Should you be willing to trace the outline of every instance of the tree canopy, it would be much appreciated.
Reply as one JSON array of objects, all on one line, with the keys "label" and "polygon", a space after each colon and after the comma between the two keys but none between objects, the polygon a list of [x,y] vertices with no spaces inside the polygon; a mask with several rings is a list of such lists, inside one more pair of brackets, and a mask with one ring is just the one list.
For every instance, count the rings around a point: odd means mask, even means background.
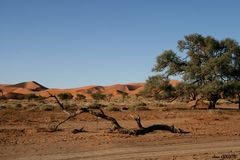
[{"label": "tree canopy", "polygon": [[[228,38],[222,40],[218,40],[210,36],[203,36],[196,33],[185,36],[183,40],[178,40],[178,50],[185,56],[178,56],[177,53],[171,50],[167,50],[165,51],[157,57],[157,60],[153,70],[163,77],[169,78],[169,76],[180,76],[185,84],[197,86],[196,92],[209,101],[209,108],[214,109],[217,101],[221,96],[221,93],[225,92],[229,87],[229,82],[231,82],[231,87],[240,80],[240,46],[235,40]],[[240,94],[239,89],[231,89],[233,94]]]}]

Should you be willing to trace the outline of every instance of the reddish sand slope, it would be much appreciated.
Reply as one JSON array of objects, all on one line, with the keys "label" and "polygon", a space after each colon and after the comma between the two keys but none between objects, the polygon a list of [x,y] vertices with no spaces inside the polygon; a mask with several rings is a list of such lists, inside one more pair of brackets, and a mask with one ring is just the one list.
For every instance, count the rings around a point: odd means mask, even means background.
[{"label": "reddish sand slope", "polygon": [[[18,95],[21,95],[33,93],[37,95],[40,95],[44,97],[49,96],[48,92],[53,93],[51,94],[67,93],[71,93],[72,95],[83,94],[89,97],[92,93],[96,93],[111,94],[114,96],[118,96],[120,95],[116,92],[119,90],[128,93],[129,95],[133,95],[138,93],[144,89],[144,83],[136,83],[122,84],[118,84],[106,86],[87,86],[78,88],[64,89],[55,89],[51,88],[49,89],[38,83],[34,81],[29,81],[31,82],[24,82],[16,84],[11,85],[5,84],[0,84],[0,88],[5,96],[9,98],[14,97]],[[170,81],[170,83],[174,86],[176,86],[179,82],[180,81],[174,80]]]},{"label": "reddish sand slope", "polygon": [[8,85],[9,84],[0,85],[0,90],[2,90],[3,94],[4,95],[8,98],[12,98],[18,96],[18,95],[22,95],[27,94],[34,93],[34,94],[40,91],[47,90],[47,88],[38,83],[34,81],[29,81],[31,82],[24,82],[16,84]]}]

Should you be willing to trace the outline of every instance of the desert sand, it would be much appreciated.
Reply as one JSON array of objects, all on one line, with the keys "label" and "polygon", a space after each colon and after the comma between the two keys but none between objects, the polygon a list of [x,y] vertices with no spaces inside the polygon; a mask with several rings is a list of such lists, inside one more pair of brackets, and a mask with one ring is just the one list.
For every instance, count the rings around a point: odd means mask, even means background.
[{"label": "desert sand", "polygon": [[[187,134],[172,133],[164,131],[156,131],[145,135],[135,136],[109,132],[111,126],[109,122],[86,113],[81,114],[61,125],[60,130],[55,132],[48,132],[45,130],[68,116],[59,109],[48,111],[42,110],[38,110],[34,104],[39,102],[23,100],[8,100],[0,103],[20,103],[27,106],[22,108],[0,108],[0,160],[72,160],[117,159],[152,160],[231,160],[240,160],[240,129],[239,125],[240,119],[240,113],[236,104],[222,103],[217,105],[217,110],[207,110],[206,106],[202,105],[193,110],[184,103],[169,103],[162,106],[147,106],[150,110],[137,111],[133,110],[124,110],[117,112],[104,110],[105,113],[114,117],[118,120],[121,125],[127,128],[137,128],[136,124],[133,120],[130,115],[140,115],[143,126],[148,126],[154,124],[163,124],[172,125],[190,132]],[[116,89],[121,89],[130,93],[135,91],[142,87],[142,84],[127,84],[129,85],[97,86],[91,86],[74,89],[70,89],[71,93],[82,93],[87,90],[95,91],[99,89],[113,94]],[[16,91],[27,89],[33,93],[45,92],[47,90],[57,93],[63,90],[55,89],[48,89],[45,87],[33,86],[36,84],[31,81],[32,85],[27,84],[16,86],[2,85],[1,88],[5,94]],[[73,134],[72,130],[84,127],[85,132]],[[70,91],[68,88],[63,91]],[[124,105],[129,104],[127,101]]]}]

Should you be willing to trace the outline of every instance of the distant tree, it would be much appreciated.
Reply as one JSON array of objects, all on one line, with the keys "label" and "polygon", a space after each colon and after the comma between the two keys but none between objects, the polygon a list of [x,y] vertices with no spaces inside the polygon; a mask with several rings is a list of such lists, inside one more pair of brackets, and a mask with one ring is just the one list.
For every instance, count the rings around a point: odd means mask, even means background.
[{"label": "distant tree", "polygon": [[61,100],[69,100],[73,98],[73,95],[70,93],[61,93],[57,95]]},{"label": "distant tree", "polygon": [[82,101],[86,100],[86,96],[82,94],[77,94],[76,97],[76,99]]},{"label": "distant tree", "polygon": [[25,99],[27,99],[29,101],[34,99],[38,99],[40,97],[32,93],[31,93],[29,94],[24,95]]},{"label": "distant tree", "polygon": [[122,99],[123,103],[128,96],[128,93],[120,90],[117,90],[117,92],[120,96],[121,95]]},{"label": "distant tree", "polygon": [[184,83],[192,85],[197,86],[196,90],[198,94],[209,101],[209,109],[215,109],[216,102],[221,98],[221,93],[226,92],[226,88],[228,88],[226,84],[229,81],[233,81],[235,82],[240,80],[240,47],[236,41],[228,38],[220,41],[210,36],[205,37],[199,34],[193,34],[185,36],[183,40],[178,41],[178,47],[179,51],[185,53],[186,57],[182,58],[176,55],[176,53],[171,50],[164,51],[162,54],[157,57],[157,62],[153,69],[161,75],[166,77],[179,75],[183,78]]},{"label": "distant tree", "polygon": [[106,99],[106,95],[105,95],[101,93],[94,93],[90,95],[92,96],[91,97],[95,100],[97,101]]},{"label": "distant tree", "polygon": [[110,102],[113,96],[113,94],[107,94],[106,97],[108,101],[109,102]]},{"label": "distant tree", "polygon": [[146,97],[151,97],[157,99],[155,100],[166,99],[173,98],[174,96],[174,92],[175,90],[173,86],[169,83],[169,79],[160,75],[155,75],[157,76],[152,76],[147,79],[146,82],[144,89],[144,92],[143,92]]},{"label": "distant tree", "polygon": [[135,94],[137,100],[138,99],[140,98],[138,97],[142,97],[144,92],[142,91],[139,92]]}]

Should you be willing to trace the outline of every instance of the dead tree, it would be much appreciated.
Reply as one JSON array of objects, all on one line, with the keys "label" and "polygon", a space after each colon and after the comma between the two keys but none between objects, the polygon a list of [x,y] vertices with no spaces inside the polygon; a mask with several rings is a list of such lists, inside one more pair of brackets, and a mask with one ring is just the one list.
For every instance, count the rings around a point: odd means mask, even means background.
[{"label": "dead tree", "polygon": [[58,130],[58,127],[62,124],[71,119],[84,112],[80,109],[73,112],[71,112],[66,109],[65,110],[64,104],[60,102],[56,95],[54,95],[47,91],[50,96],[47,98],[52,98],[50,97],[54,98],[62,110],[62,111],[68,115],[68,117],[62,121],[61,121],[55,125],[51,126],[49,131],[53,132]]},{"label": "dead tree", "polygon": [[78,115],[84,113],[88,113],[92,115],[103,119],[107,121],[111,122],[112,127],[111,128],[111,132],[115,132],[124,134],[135,135],[142,135],[155,131],[159,130],[168,131],[172,133],[181,133],[181,134],[185,133],[189,133],[179,128],[175,128],[174,125],[170,126],[165,124],[155,124],[147,127],[143,127],[140,116],[132,116],[134,120],[135,120],[138,127],[137,129],[131,129],[125,128],[120,125],[116,119],[108,115],[106,115],[100,107],[95,107],[91,106],[77,109],[75,112],[70,112],[65,109],[63,103],[60,102],[56,96],[49,93],[51,98],[52,97],[55,98],[57,102],[63,111],[68,114],[68,117],[62,121],[60,122],[52,128],[51,127],[51,131],[57,131],[59,126],[70,119],[77,116]]}]

